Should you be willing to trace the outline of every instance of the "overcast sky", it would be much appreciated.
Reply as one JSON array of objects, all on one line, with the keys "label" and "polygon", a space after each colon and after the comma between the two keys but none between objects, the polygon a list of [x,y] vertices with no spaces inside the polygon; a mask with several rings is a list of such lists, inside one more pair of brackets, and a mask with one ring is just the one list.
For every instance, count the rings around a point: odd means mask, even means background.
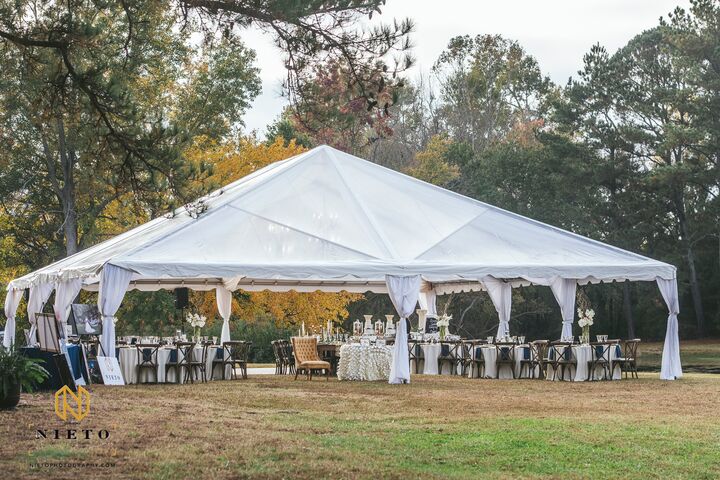
[{"label": "overcast sky", "polygon": [[[641,31],[657,25],[659,17],[665,16],[677,6],[688,8],[688,0],[444,0],[440,2],[425,0],[388,0],[379,19],[387,21],[408,17],[415,21],[416,29],[412,36],[416,66],[407,74],[413,79],[420,71],[427,72],[453,36],[461,35],[496,34],[519,41],[526,51],[537,59],[543,72],[555,82],[563,85],[581,68],[583,56],[593,44],[600,43],[612,53]],[[266,126],[278,116],[286,102],[280,96],[280,86],[285,74],[281,54],[273,44],[270,37],[256,30],[248,30],[243,37],[247,45],[257,51],[257,63],[260,69],[263,90],[243,119],[248,131],[256,130],[262,136]]]}]

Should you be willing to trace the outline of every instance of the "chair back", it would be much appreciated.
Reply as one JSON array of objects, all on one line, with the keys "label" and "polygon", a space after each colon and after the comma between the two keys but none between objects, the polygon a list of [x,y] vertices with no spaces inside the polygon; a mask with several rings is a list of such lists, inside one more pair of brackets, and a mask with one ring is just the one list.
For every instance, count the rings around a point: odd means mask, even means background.
[{"label": "chair back", "polygon": [[292,337],[291,339],[295,360],[296,366],[300,366],[303,362],[314,361],[320,361],[317,349],[317,337]]},{"label": "chair back", "polygon": [[227,341],[223,343],[223,348],[226,353],[228,358],[234,362],[243,363],[247,363],[249,355],[250,348],[252,344],[251,342],[241,341]]},{"label": "chair back", "polygon": [[549,344],[549,340],[536,340],[529,343],[530,353],[531,359],[533,359],[538,363],[542,363],[546,357],[547,351]]},{"label": "chair back", "polygon": [[138,356],[137,359],[137,365],[143,367],[158,367],[158,362],[157,358],[158,354],[159,344],[135,344]]},{"label": "chair back", "polygon": [[507,343],[495,343],[496,352],[497,352],[496,362],[501,363],[515,363],[515,342],[509,342]]},{"label": "chair back", "polygon": [[628,340],[624,342],[624,357],[629,360],[636,360],[637,356],[638,348],[642,339],[636,338],[634,339]]},{"label": "chair back", "polygon": [[608,342],[591,342],[590,345],[592,349],[592,354],[591,359],[595,361],[602,360],[609,360],[610,356],[610,349],[612,344]]}]

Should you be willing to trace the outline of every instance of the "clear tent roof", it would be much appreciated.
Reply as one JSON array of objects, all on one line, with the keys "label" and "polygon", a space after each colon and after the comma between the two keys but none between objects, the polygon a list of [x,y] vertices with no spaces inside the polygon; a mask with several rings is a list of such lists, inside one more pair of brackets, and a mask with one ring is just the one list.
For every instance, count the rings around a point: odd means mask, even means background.
[{"label": "clear tent roof", "polygon": [[272,164],[199,200],[188,208],[182,208],[11,282],[10,288],[25,288],[32,284],[82,277],[87,285],[95,282],[104,264],[108,263],[134,271],[133,280],[190,279],[235,279],[323,281],[341,280],[382,281],[385,274],[422,274],[427,281],[475,281],[487,275],[510,279],[555,277],[602,280],[650,280],[675,278],[675,267],[499,209],[325,146],[321,146],[295,157]]}]

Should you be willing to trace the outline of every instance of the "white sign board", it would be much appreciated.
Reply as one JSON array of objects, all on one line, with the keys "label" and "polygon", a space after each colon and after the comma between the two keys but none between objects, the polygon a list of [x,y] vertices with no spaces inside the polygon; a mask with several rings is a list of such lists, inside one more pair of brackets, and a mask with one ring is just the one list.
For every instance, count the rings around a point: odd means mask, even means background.
[{"label": "white sign board", "polygon": [[125,385],[124,381],[117,358],[113,357],[108,357],[98,356],[97,359],[104,385]]}]

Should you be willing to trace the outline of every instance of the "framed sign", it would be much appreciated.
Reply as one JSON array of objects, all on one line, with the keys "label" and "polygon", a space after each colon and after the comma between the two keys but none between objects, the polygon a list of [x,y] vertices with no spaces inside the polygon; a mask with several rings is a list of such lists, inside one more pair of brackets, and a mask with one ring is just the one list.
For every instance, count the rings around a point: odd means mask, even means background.
[{"label": "framed sign", "polygon": [[113,357],[108,357],[98,356],[97,359],[98,364],[102,377],[104,385],[125,385],[121,370],[117,358]]},{"label": "framed sign", "polygon": [[96,304],[71,304],[71,315],[70,322],[76,335],[98,335],[102,334],[102,317]]},{"label": "framed sign", "polygon": [[37,333],[41,351],[60,352],[58,326],[54,314],[42,313],[36,313],[36,319]]}]

